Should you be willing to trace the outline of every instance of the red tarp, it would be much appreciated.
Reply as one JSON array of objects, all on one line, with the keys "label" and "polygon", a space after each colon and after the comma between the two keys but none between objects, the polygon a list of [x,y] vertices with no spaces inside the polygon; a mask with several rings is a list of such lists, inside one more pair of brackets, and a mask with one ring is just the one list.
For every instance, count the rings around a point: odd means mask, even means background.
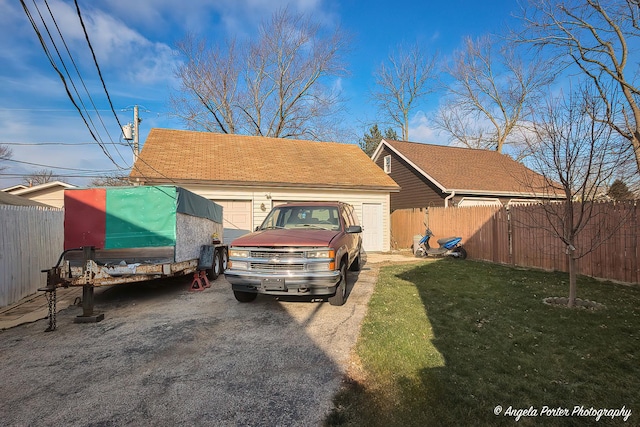
[{"label": "red tarp", "polygon": [[94,246],[97,248],[104,248],[105,244],[106,224],[106,189],[86,189],[79,191],[68,190],[64,192],[65,219],[64,220],[64,249],[76,248],[84,246]]}]

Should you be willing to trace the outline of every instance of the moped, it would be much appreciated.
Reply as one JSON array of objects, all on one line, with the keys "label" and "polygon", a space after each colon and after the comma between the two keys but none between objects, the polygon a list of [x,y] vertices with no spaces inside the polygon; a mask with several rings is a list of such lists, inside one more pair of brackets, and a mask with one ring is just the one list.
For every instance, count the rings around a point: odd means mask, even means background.
[{"label": "moped", "polygon": [[449,237],[438,239],[439,248],[431,248],[429,242],[430,239],[433,235],[432,231],[428,228],[426,228],[425,234],[419,242],[418,247],[413,249],[416,257],[437,256],[451,256],[457,259],[463,260],[467,258],[467,253],[461,243],[462,237]]}]

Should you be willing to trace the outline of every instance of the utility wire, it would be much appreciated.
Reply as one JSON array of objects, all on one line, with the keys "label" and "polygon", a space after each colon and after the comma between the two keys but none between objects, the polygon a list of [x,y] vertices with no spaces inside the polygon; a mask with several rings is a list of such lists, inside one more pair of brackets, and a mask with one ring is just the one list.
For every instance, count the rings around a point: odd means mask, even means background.
[{"label": "utility wire", "polygon": [[82,16],[77,0],[74,0],[78,17],[80,21],[85,37],[93,58],[97,71],[111,109],[118,125],[121,130],[123,125],[120,122],[112,102],[108,91],[99,65],[85,25]]},{"label": "utility wire", "polygon": [[[109,131],[100,114],[79,70],[77,65],[70,51],[58,24],[50,8],[47,0],[45,0],[45,4],[62,42],[70,59],[86,93],[92,106],[98,117],[111,143],[115,147],[113,140]],[[125,163],[127,162],[119,151],[116,146],[116,150],[120,157]],[[64,66],[70,79],[71,79],[70,75],[63,61],[63,66]],[[77,95],[81,99],[79,95],[76,88]],[[61,56],[58,51],[58,55],[61,59]],[[51,42],[55,44],[51,37]],[[75,90],[75,84],[74,87]]]},{"label": "utility wire", "polygon": [[34,166],[50,168],[55,169],[69,170],[73,171],[94,172],[119,172],[123,169],[105,170],[101,171],[97,171],[90,169],[69,168],[67,167],[54,166],[30,162],[11,159],[8,158],[1,161],[5,161],[15,163],[25,164]]},{"label": "utility wire", "polygon": [[[20,0],[24,10],[34,30],[49,61],[63,83],[66,93],[83,120],[93,139],[100,147],[103,152],[110,160],[113,164],[121,170],[126,169],[117,164],[104,145],[96,136],[80,108],[76,102],[70,90],[63,74],[57,66],[31,13],[26,5],[24,0]],[[112,102],[85,25],[82,16],[78,2],[74,0],[76,11],[80,21],[88,46],[90,50],[101,82],[109,103],[112,112],[120,129],[122,127]],[[63,37],[51,10],[48,5],[47,0],[44,1],[47,7],[60,36],[82,82],[88,94],[88,92],[77,67]],[[52,43],[55,48],[69,78],[73,85],[73,80],[68,71],[44,20],[34,0],[33,1],[35,6]],[[143,163],[160,176],[165,178],[171,182],[176,183],[173,179],[160,172],[142,158],[138,157],[138,161]],[[131,167],[140,172],[139,167],[135,164]],[[74,84],[73,86],[81,102],[81,98]],[[19,162],[21,163],[30,164],[38,166],[45,166],[26,162]],[[113,142],[112,143],[121,158],[121,154]],[[97,109],[95,109],[96,113],[100,116]],[[129,142],[128,147],[133,148]],[[93,105],[93,101],[89,95]]]},{"label": "utility wire", "polygon": [[[92,145],[95,143],[89,142],[68,143],[64,142],[36,142],[30,143],[8,142],[0,142],[0,145],[17,146],[49,146],[47,145],[54,146],[85,146]],[[128,147],[129,144],[119,142],[112,144],[117,145]]]},{"label": "utility wire", "polygon": [[88,122],[74,98],[71,92],[64,76],[56,64],[36,23],[24,0],[20,0],[22,6],[35,32],[48,60],[63,83],[67,95],[80,115],[91,136],[100,147],[105,155],[115,164],[113,159],[97,138]]}]

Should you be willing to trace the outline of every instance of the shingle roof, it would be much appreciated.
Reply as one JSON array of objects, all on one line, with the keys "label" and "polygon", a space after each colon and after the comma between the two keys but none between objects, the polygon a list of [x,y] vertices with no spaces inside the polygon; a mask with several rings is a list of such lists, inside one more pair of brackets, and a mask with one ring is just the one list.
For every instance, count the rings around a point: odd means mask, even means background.
[{"label": "shingle roof", "polygon": [[320,142],[178,130],[153,128],[150,133],[129,177],[148,182],[183,182],[220,183],[240,185],[271,185],[315,187],[326,187],[399,190],[397,184],[388,176],[356,145],[325,142]]},{"label": "shingle roof", "polygon": [[512,159],[508,156],[495,151],[435,145],[411,142],[404,142],[384,139],[382,142],[417,167],[422,173],[426,174],[438,185],[447,191],[472,192],[546,195],[554,192],[545,181],[544,177]]}]

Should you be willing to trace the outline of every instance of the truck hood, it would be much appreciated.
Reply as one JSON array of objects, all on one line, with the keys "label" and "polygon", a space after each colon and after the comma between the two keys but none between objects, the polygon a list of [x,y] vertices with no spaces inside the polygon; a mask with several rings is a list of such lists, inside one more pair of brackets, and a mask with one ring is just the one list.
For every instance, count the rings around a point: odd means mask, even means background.
[{"label": "truck hood", "polygon": [[304,246],[323,247],[328,246],[335,236],[339,235],[339,231],[324,230],[318,229],[268,229],[255,232],[239,237],[232,242],[230,246],[248,247],[261,246],[274,247]]}]

